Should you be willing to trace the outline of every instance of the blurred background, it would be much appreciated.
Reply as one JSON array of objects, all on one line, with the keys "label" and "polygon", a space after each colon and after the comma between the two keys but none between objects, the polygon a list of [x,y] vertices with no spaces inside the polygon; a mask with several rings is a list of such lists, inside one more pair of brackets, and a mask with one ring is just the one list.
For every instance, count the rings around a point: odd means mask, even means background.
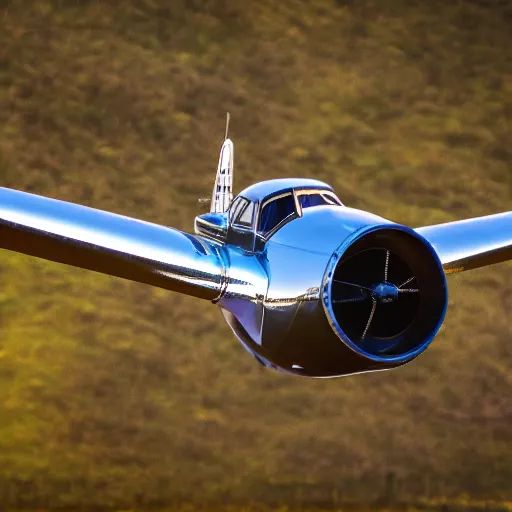
[{"label": "blurred background", "polygon": [[[205,0],[5,0],[0,3],[0,184],[192,231],[199,198],[210,196],[227,111],[231,112],[230,135],[235,144],[235,192],[256,181],[280,177],[312,177],[331,183],[344,203],[415,227],[512,209],[512,4],[506,0],[309,0],[253,1]],[[337,506],[341,503],[409,503],[421,500],[512,500],[512,264],[505,264],[450,277],[450,304],[445,324],[429,351],[411,364],[396,371],[331,380],[302,380],[263,369],[240,347],[215,307],[193,298],[3,251],[0,255],[0,508],[160,508],[176,503],[200,503]]]}]

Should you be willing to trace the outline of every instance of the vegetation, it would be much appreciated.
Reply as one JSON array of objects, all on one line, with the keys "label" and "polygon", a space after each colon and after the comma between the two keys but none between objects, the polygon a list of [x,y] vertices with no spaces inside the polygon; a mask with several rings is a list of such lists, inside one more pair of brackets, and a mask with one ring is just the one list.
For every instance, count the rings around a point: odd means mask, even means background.
[{"label": "vegetation", "polygon": [[[508,1],[319,0],[303,1],[155,0],[20,0],[0,2],[0,184],[191,230],[198,198],[209,195],[227,110],[232,113],[231,134],[236,146],[236,190],[258,180],[287,176],[315,177],[331,183],[345,203],[414,226],[510,210],[512,189],[512,58],[512,9]],[[512,267],[507,264],[451,277],[451,301],[446,323],[429,352],[401,370],[338,380],[300,380],[261,369],[238,345],[216,309],[207,303],[129,282],[6,252],[0,254],[0,502],[6,507],[163,507],[176,502],[327,504],[385,499],[389,489],[397,501],[444,496],[512,500],[512,461]]]}]

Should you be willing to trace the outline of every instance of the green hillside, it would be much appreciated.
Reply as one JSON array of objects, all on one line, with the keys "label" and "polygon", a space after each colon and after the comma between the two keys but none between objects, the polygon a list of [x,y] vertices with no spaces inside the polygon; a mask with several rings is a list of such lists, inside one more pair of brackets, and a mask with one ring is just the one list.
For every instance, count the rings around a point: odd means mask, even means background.
[{"label": "green hillside", "polygon": [[[199,199],[210,193],[227,110],[232,116],[230,135],[235,143],[235,190],[262,179],[292,176],[314,177],[331,183],[346,204],[415,226],[510,210],[512,193],[512,7],[509,1],[295,0],[240,2],[225,0],[20,0],[0,2],[0,184],[190,230]],[[398,500],[437,496],[512,499],[512,265],[505,264],[450,278],[450,305],[446,322],[430,351],[398,371],[334,380],[304,380],[262,369],[239,346],[214,306],[196,299],[3,251],[0,255],[0,503],[7,507],[150,507],[182,501],[237,503],[330,503],[378,500],[392,486]]]}]

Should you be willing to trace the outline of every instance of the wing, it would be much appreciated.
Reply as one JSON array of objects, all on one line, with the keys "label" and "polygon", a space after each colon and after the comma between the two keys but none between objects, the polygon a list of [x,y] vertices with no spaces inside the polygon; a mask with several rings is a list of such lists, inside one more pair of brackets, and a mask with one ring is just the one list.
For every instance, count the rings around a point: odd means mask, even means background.
[{"label": "wing", "polygon": [[436,251],[442,263],[446,273],[459,272],[506,261],[512,259],[512,212],[505,213],[419,228],[415,230],[430,242]]},{"label": "wing", "polygon": [[210,300],[220,297],[223,281],[223,266],[219,248],[203,239],[177,230],[74,204],[0,187],[0,248],[6,249],[152,285]]}]

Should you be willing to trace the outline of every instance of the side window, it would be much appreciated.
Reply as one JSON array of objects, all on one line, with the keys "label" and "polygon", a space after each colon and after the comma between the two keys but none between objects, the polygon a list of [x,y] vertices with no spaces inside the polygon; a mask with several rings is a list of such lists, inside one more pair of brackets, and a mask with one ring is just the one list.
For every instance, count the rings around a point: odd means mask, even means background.
[{"label": "side window", "polygon": [[254,210],[254,203],[249,201],[244,209],[239,210],[237,217],[235,219],[234,224],[248,227],[252,227],[252,222]]},{"label": "side window", "polygon": [[288,193],[275,199],[272,199],[265,203],[261,211],[258,230],[261,234],[266,235],[286,219],[296,214],[295,202],[292,194]]},{"label": "side window", "polygon": [[240,197],[237,197],[233,202],[230,207],[229,212],[230,221],[233,222],[237,217],[243,207],[247,202],[244,198]]}]

